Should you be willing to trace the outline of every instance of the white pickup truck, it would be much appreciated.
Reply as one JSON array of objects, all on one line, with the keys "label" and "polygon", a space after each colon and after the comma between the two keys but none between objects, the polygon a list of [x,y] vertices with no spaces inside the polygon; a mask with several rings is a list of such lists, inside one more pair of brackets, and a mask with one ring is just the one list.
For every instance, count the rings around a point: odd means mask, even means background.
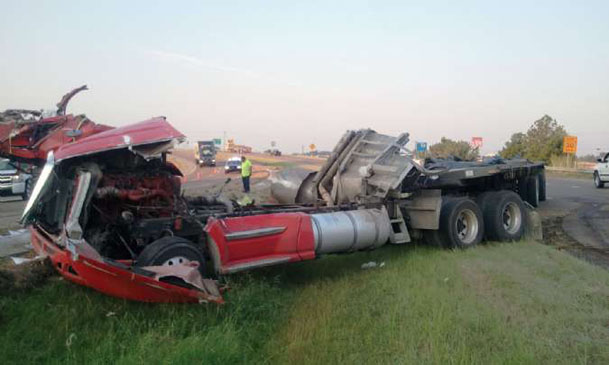
[{"label": "white pickup truck", "polygon": [[22,169],[18,168],[19,166],[12,163],[7,159],[0,159],[0,195],[20,195],[24,201],[28,199],[34,186],[31,174],[25,173]]},{"label": "white pickup truck", "polygon": [[609,153],[605,153],[603,157],[598,159],[597,162],[594,173],[594,181],[596,188],[603,188],[605,183],[609,183]]}]

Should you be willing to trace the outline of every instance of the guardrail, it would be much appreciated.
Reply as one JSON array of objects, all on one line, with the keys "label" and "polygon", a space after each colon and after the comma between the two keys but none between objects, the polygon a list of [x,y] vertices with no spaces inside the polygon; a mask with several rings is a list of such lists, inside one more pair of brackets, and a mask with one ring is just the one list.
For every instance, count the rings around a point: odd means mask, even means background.
[{"label": "guardrail", "polygon": [[589,169],[585,169],[569,168],[558,167],[546,166],[545,169],[549,171],[562,172],[578,173],[591,174],[595,171]]}]

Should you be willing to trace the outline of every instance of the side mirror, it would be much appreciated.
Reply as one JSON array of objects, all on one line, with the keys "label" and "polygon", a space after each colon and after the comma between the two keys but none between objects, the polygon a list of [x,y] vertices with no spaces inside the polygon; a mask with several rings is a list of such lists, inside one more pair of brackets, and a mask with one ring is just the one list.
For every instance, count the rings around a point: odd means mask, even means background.
[{"label": "side mirror", "polygon": [[597,162],[603,162],[603,161],[600,157],[599,159],[598,157]]}]

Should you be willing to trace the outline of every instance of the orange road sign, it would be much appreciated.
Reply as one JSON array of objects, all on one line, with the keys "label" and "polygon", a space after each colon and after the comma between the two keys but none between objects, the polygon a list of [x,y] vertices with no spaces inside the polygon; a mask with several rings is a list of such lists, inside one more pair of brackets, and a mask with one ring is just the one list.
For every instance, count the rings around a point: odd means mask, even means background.
[{"label": "orange road sign", "polygon": [[569,154],[575,154],[577,151],[577,137],[575,136],[565,136],[563,140],[563,152]]}]

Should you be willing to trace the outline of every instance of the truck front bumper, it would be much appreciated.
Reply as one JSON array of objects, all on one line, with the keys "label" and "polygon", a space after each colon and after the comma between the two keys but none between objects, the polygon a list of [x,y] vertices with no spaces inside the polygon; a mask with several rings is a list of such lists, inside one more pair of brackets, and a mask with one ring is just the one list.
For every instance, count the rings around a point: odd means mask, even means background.
[{"label": "truck front bumper", "polygon": [[221,295],[213,295],[197,289],[190,289],[158,280],[144,270],[135,268],[125,263],[102,259],[95,259],[81,251],[76,255],[54,243],[55,239],[35,227],[30,226],[32,244],[35,250],[39,255],[48,256],[56,270],[65,278],[75,283],[86,286],[111,296],[135,301],[165,303],[195,303],[208,302],[223,303],[224,301]]}]

